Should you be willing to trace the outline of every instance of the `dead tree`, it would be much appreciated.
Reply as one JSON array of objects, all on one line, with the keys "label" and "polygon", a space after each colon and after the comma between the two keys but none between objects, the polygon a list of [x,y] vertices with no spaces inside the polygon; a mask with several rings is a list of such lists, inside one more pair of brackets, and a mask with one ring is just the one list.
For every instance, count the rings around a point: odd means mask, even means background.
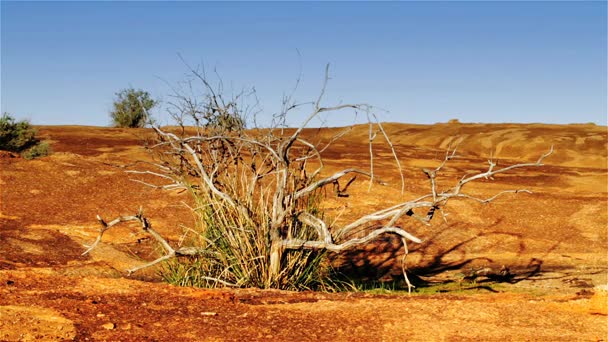
[{"label": "dead tree", "polygon": [[[325,220],[313,202],[321,196],[323,188],[334,186],[340,195],[352,181],[341,190],[338,182],[347,176],[367,177],[373,183],[386,184],[374,174],[371,143],[379,134],[390,147],[401,178],[401,188],[403,192],[404,177],[395,149],[381,123],[370,121],[370,170],[347,168],[331,174],[324,173],[323,151],[343,134],[338,135],[325,144],[304,138],[302,133],[312,120],[323,113],[351,110],[365,113],[368,118],[375,118],[372,107],[365,104],[345,104],[327,107],[321,105],[329,77],[327,68],[321,93],[312,106],[312,111],[300,126],[291,132],[277,126],[268,129],[236,130],[219,125],[206,126],[200,123],[206,118],[215,115],[224,119],[234,116],[242,117],[242,113],[238,112],[235,100],[226,101],[208,81],[204,74],[191,70],[208,91],[202,106],[185,97],[176,96],[180,101],[178,117],[190,116],[196,124],[195,135],[187,135],[183,122],[181,132],[154,127],[158,141],[151,148],[158,156],[156,170],[128,171],[155,175],[170,182],[157,186],[166,189],[186,188],[192,195],[195,203],[193,209],[207,234],[198,246],[175,249],[152,228],[141,212],[135,216],[121,217],[109,223],[98,217],[103,227],[97,240],[85,253],[93,249],[101,239],[104,232],[118,222],[133,220],[141,222],[143,230],[149,233],[163,246],[166,254],[154,261],[130,270],[132,272],[178,256],[199,256],[213,261],[208,268],[210,273],[207,277],[222,285],[251,286],[250,280],[258,273],[263,277],[253,285],[264,287],[282,287],[282,280],[291,264],[300,262],[285,255],[291,251],[330,251],[339,253],[355,246],[367,244],[383,234],[392,234],[400,237],[407,256],[409,242],[420,243],[421,239],[406,231],[407,220],[415,219],[426,224],[453,199],[464,199],[487,203],[507,193],[530,192],[524,189],[502,191],[489,198],[480,198],[464,192],[466,184],[516,169],[542,166],[544,159],[553,152],[552,148],[535,162],[517,164],[500,168],[490,159],[487,170],[471,175],[465,175],[449,189],[439,189],[435,180],[448,161],[456,156],[456,148],[448,150],[442,163],[434,169],[423,169],[424,173],[429,180],[429,193],[368,214],[341,226],[333,226]],[[283,118],[292,110],[304,104],[295,104],[288,98],[281,113],[276,117]],[[371,226],[378,227],[362,237],[353,237],[352,231]],[[410,284],[404,266],[404,278],[411,290]],[[237,267],[241,276],[235,277]],[[247,254],[239,249],[250,250]]]}]

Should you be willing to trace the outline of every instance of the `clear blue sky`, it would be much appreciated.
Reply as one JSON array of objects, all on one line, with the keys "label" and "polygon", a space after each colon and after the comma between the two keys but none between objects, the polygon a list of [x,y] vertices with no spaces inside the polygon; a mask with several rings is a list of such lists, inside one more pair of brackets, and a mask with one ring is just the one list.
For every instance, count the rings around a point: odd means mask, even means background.
[{"label": "clear blue sky", "polygon": [[[607,2],[314,2],[15,2],[1,1],[1,110],[37,124],[66,124],[107,125],[115,92],[130,86],[147,90],[156,98],[167,101],[170,90],[164,81],[174,84],[183,79],[187,70],[178,57],[178,52],[192,65],[203,63],[208,70],[217,69],[228,87],[256,87],[261,104],[260,122],[268,122],[271,114],[279,109],[283,93],[289,92],[301,70],[302,82],[295,98],[301,101],[313,100],[321,87],[325,63],[331,63],[331,81],[328,87],[326,105],[342,102],[364,102],[389,110],[379,115],[383,121],[431,123],[457,118],[464,122],[486,122],[607,123]],[[329,125],[345,125],[353,122],[342,113],[326,118]],[[305,113],[297,113],[288,123],[297,124]],[[164,124],[169,119],[158,109],[156,114]]]}]

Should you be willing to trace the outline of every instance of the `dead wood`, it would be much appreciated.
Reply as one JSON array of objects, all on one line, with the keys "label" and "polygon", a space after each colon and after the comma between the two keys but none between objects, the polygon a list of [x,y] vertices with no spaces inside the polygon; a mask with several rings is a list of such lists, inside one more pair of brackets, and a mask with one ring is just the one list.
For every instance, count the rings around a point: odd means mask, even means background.
[{"label": "dead wood", "polygon": [[[210,206],[221,222],[226,222],[225,234],[238,231],[260,230],[259,237],[269,247],[260,258],[268,258],[268,279],[265,286],[271,287],[283,272],[285,250],[324,250],[342,252],[353,247],[369,243],[383,234],[393,234],[400,237],[404,247],[403,268],[404,278],[410,290],[412,286],[407,278],[405,260],[408,253],[407,242],[421,243],[422,239],[405,230],[406,219],[412,218],[428,226],[438,209],[441,213],[451,199],[463,199],[488,203],[508,193],[531,192],[525,188],[502,191],[488,198],[480,198],[462,191],[467,184],[480,179],[491,179],[495,175],[516,169],[543,166],[543,160],[553,152],[553,147],[533,163],[521,163],[499,168],[492,159],[486,171],[464,176],[449,189],[439,189],[436,181],[446,164],[456,156],[456,148],[448,148],[444,158],[436,169],[422,169],[429,181],[429,193],[365,215],[339,228],[324,220],[322,214],[309,209],[310,201],[327,186],[334,186],[337,196],[349,196],[346,192],[357,176],[352,177],[342,189],[338,183],[345,177],[353,174],[369,177],[371,187],[373,183],[387,185],[374,174],[373,142],[379,132],[390,149],[401,180],[400,190],[403,194],[405,181],[401,163],[388,134],[376,117],[371,106],[364,104],[344,104],[326,107],[320,106],[330,77],[327,67],[322,89],[308,116],[293,133],[286,135],[281,126],[265,130],[232,130],[232,126],[210,126],[202,124],[205,119],[217,115],[241,115],[236,109],[235,101],[225,101],[201,73],[195,73],[209,92],[206,107],[199,111],[193,101],[184,96],[178,97],[182,106],[175,106],[182,111],[179,118],[184,133],[183,118],[189,115],[196,125],[196,136],[182,136],[154,126],[158,142],[150,147],[158,157],[157,170],[135,170],[130,173],[153,175],[170,183],[162,185],[149,184],[137,179],[140,183],[165,189],[187,189],[195,198],[205,198],[204,206]],[[301,136],[305,127],[321,113],[341,111],[346,109],[365,112],[368,118],[375,118],[369,124],[370,170],[366,171],[354,168],[347,168],[321,178],[324,168],[322,152],[350,130],[346,130],[333,137],[323,148],[320,142],[312,142]],[[149,263],[130,269],[129,273],[148,267],[178,256],[204,256],[210,254],[206,248],[194,247],[172,248],[168,242],[153,229],[141,211],[136,215],[119,217],[108,223],[98,216],[102,227],[96,240],[84,253],[88,253],[98,245],[105,231],[120,222],[139,221],[144,231],[152,236],[165,250],[165,255]],[[374,225],[378,227],[362,237],[354,237],[352,232]],[[238,282],[212,277],[224,285],[239,285]],[[301,104],[285,104],[284,115]],[[314,162],[318,167],[311,169],[308,162]]]}]

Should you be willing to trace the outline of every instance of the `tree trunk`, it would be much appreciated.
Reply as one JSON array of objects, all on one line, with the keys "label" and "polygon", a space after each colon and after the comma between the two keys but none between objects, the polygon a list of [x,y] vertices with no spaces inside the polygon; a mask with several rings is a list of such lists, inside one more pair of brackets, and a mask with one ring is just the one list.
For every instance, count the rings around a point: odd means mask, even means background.
[{"label": "tree trunk", "polygon": [[266,286],[271,288],[271,283],[277,280],[281,270],[281,262],[284,249],[282,245],[282,241],[279,239],[274,239],[271,243],[270,258],[270,270],[269,268],[270,275],[267,281],[269,282]]}]

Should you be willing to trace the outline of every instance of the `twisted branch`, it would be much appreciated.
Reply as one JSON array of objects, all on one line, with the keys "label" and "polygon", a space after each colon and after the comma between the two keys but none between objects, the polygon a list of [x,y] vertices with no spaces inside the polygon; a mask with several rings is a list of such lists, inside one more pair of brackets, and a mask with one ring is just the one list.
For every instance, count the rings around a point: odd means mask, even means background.
[{"label": "twisted branch", "polygon": [[93,244],[88,247],[86,251],[81,254],[85,255],[90,252],[100,243],[104,233],[117,224],[126,222],[135,221],[140,222],[142,230],[152,236],[163,248],[166,252],[166,254],[152,261],[136,267],[127,270],[128,276],[139,270],[149,267],[178,256],[195,256],[208,255],[208,252],[204,248],[190,247],[183,247],[176,249],[172,248],[170,244],[157,232],[152,228],[147,218],[143,216],[143,210],[140,208],[139,212],[135,215],[129,216],[120,216],[108,223],[98,215],[96,217],[102,227],[101,228],[99,234]]}]

